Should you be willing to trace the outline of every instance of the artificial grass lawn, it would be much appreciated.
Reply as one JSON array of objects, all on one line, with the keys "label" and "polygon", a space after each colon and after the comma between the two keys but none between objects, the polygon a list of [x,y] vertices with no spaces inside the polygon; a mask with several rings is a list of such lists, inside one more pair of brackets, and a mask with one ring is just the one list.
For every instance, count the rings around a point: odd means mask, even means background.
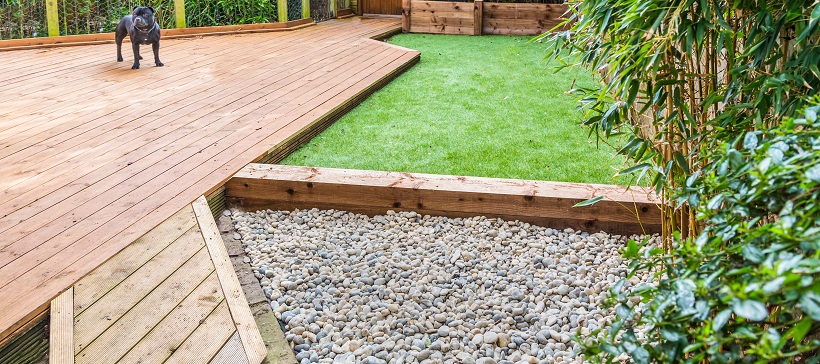
[{"label": "artificial grass lawn", "polygon": [[407,72],[373,95],[306,145],[285,159],[282,164],[358,169],[593,183],[615,183],[611,177],[622,167],[623,158],[615,157],[612,148],[603,144],[596,148],[595,137],[587,138],[588,130],[579,125],[581,116],[573,97],[565,93],[575,85],[590,85],[594,80],[583,70],[553,72],[554,65],[543,62],[546,44],[528,43],[529,37],[499,36],[463,36],[404,34],[389,39],[390,43],[422,51],[421,61]]}]

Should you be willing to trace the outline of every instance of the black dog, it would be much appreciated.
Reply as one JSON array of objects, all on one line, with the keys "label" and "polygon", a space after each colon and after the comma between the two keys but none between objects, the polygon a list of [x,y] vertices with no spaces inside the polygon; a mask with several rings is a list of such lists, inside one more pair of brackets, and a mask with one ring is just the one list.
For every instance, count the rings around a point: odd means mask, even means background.
[{"label": "black dog", "polygon": [[151,43],[152,47],[156,66],[160,67],[163,66],[159,59],[160,28],[154,18],[155,9],[151,7],[146,7],[136,6],[133,10],[132,14],[126,16],[121,19],[116,29],[117,61],[122,63],[123,59],[121,52],[121,48],[122,42],[126,35],[130,36],[134,57],[134,61],[132,69],[139,69],[139,60],[143,58],[139,55],[139,44],[147,45]]}]

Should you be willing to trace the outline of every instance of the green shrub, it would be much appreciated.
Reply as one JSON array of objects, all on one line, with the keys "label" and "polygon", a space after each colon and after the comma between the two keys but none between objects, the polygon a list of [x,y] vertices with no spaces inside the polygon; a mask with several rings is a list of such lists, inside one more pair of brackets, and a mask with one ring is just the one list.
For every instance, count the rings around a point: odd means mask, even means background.
[{"label": "green shrub", "polygon": [[661,195],[664,227],[660,245],[630,242],[625,252],[633,270],[657,272],[654,284],[631,288],[626,280],[612,287],[617,320],[597,338],[584,338],[585,352],[594,361],[615,362],[627,356],[636,362],[818,362],[820,342],[820,257],[817,250],[820,243],[820,141],[817,98],[800,118],[791,118],[806,107],[820,88],[820,4],[815,1],[766,1],[584,0],[571,6],[571,30],[552,35],[554,56],[564,68],[577,65],[600,72],[605,82],[590,88],[579,89],[586,125],[600,135],[625,134],[629,140],[618,152],[629,157],[635,165],[620,172],[650,179]]},{"label": "green shrub", "polygon": [[766,131],[749,132],[722,143],[707,156],[711,162],[698,173],[689,178],[676,197],[680,201],[688,201],[695,209],[705,229],[694,239],[679,240],[669,253],[648,244],[629,243],[624,255],[631,260],[632,272],[651,270],[657,272],[657,283],[625,288],[626,279],[613,287],[610,303],[616,306],[617,320],[603,334],[600,342],[587,338],[584,352],[593,361],[612,362],[620,355],[626,354],[637,363],[656,362],[721,363],[818,362],[820,357],[820,121],[817,117],[820,106],[807,107],[803,117],[785,120],[779,127]]},{"label": "green shrub", "polygon": [[[658,190],[667,190],[666,199],[692,175],[708,162],[703,156],[723,141],[733,139],[749,130],[766,130],[803,107],[807,99],[820,89],[820,26],[820,5],[814,0],[731,1],[659,0],[585,0],[572,5],[571,30],[550,36],[555,42],[554,56],[567,67],[579,65],[601,73],[606,81],[595,87],[580,89],[586,124],[593,132],[607,135],[623,133],[630,139],[619,152],[633,159],[633,166],[621,172],[649,179]],[[690,206],[668,199],[663,208],[665,225],[664,240],[668,249],[672,232],[679,231],[684,238],[698,235],[699,229]]]}]

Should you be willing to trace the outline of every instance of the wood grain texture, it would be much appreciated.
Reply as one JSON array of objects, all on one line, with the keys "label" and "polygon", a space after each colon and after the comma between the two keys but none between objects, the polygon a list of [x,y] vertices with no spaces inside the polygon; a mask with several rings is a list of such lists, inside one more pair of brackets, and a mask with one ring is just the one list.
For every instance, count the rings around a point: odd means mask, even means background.
[{"label": "wood grain texture", "polygon": [[483,0],[475,0],[474,3],[474,28],[473,35],[483,35],[483,11],[484,13],[483,6]]},{"label": "wood grain texture", "polygon": [[[167,66],[159,68],[144,63],[144,69],[132,70],[127,65],[114,62],[111,45],[0,52],[0,99],[11,101],[0,116],[0,234],[0,342],[6,339],[47,308],[51,299],[200,196],[215,190],[246,164],[264,157],[270,150],[283,151],[279,143],[302,142],[375,89],[417,61],[419,53],[368,40],[400,29],[399,19],[350,19],[329,21],[297,31],[164,40],[162,57]],[[134,261],[108,284],[127,276],[140,262]],[[109,288],[100,288],[91,301]],[[123,92],[136,88],[139,92]]]},{"label": "wood grain texture", "polygon": [[[212,274],[198,286],[149,332],[130,348],[126,354],[116,362],[122,364],[137,363],[161,363],[171,356],[177,348],[183,345],[189,337],[217,307],[220,303],[224,302],[224,297],[215,274]],[[200,342],[203,347],[210,344]],[[197,343],[191,343],[192,347]]]},{"label": "wood grain texture", "polygon": [[49,341],[49,364],[74,364],[74,347],[73,343],[74,321],[74,288],[70,288],[51,301],[50,316]]},{"label": "wood grain texture", "polygon": [[[191,208],[184,208],[165,222],[142,237],[94,271],[90,273],[76,284],[73,288],[75,293],[74,306],[74,314],[79,314],[126,279],[162,251],[196,225],[195,217]],[[175,254],[179,252],[174,250]]]},{"label": "wood grain texture", "polygon": [[484,34],[519,35],[537,35],[549,31],[561,22],[568,6],[561,4],[543,4],[485,3],[479,0],[472,4],[459,2],[429,1],[411,1],[409,5],[404,5],[403,22],[409,24],[409,32],[441,34],[465,34],[480,35]]},{"label": "wood grain texture", "polygon": [[[652,233],[660,230],[660,215],[656,199],[645,191],[634,188],[630,190],[617,186],[433,175],[389,172],[344,170],[340,169],[253,164],[245,167],[226,184],[226,194],[229,200],[250,209],[272,207],[313,207],[345,209],[370,213],[383,213],[388,210],[413,210],[425,213],[449,216],[474,216],[481,215],[514,219],[560,228],[567,227],[596,232],[600,230],[619,234]],[[605,200],[591,206],[572,208],[575,204],[597,196],[606,196]]]},{"label": "wood grain texture", "polygon": [[410,32],[421,33],[446,34],[459,34],[470,35],[474,34],[474,5],[469,3],[428,1],[411,1],[410,17]]},{"label": "wood grain texture", "polygon": [[202,321],[202,325],[197,328],[180,347],[178,347],[165,363],[172,364],[209,363],[216,356],[227,342],[237,331],[235,327],[226,301],[222,301],[212,313]]},{"label": "wood grain texture", "polygon": [[562,17],[567,10],[567,5],[563,4],[532,4],[500,3],[489,3],[484,4],[483,27],[483,33],[487,34],[508,35],[537,35],[548,32],[563,21]]},{"label": "wood grain texture", "polygon": [[241,341],[237,332],[234,334],[216,355],[210,362],[212,364],[250,364]]},{"label": "wood grain texture", "polygon": [[361,10],[359,14],[378,15],[398,15],[402,14],[402,0],[361,0],[359,5]]},{"label": "wood grain texture", "polygon": [[410,0],[402,0],[402,31],[406,33],[411,31],[411,27],[412,1]]},{"label": "wood grain texture", "polygon": [[[107,318],[95,319],[86,325],[87,330],[82,332],[75,328],[75,345],[76,354],[75,359],[77,363],[112,363],[117,361],[136,345],[187,297],[199,287],[203,281],[207,283],[207,278],[213,275],[213,268],[208,257],[207,251],[203,248],[171,276],[133,305],[122,316],[108,320]],[[212,278],[211,285],[206,287],[208,293],[219,289],[218,282]],[[75,317],[75,327],[77,322]]]},{"label": "wood grain texture", "polygon": [[209,208],[205,197],[201,196],[193,204],[193,208],[212,261],[234,323],[248,360],[252,364],[258,364],[262,362],[267,354],[267,350],[257,327],[253,316],[251,312],[218,229]]},{"label": "wood grain texture", "polygon": [[[118,284],[97,300],[93,301],[83,297],[79,301],[91,304],[83,307],[75,302],[75,327],[76,335],[75,342],[76,350],[79,351],[94,339],[145,297],[159,286],[182,266],[193,258],[202,248],[201,238],[198,231],[192,228],[170,246],[144,265],[136,272]],[[85,285],[89,284],[81,281]]]}]

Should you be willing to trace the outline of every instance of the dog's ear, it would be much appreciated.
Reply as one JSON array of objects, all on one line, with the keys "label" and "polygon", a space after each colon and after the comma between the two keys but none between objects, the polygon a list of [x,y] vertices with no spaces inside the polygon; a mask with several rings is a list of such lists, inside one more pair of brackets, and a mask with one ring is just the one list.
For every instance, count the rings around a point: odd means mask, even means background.
[{"label": "dog's ear", "polygon": [[135,6],[132,10],[132,13],[136,11],[139,6]]},{"label": "dog's ear", "polygon": [[157,13],[156,12],[154,8],[149,6],[148,9],[150,9],[153,14]]}]

